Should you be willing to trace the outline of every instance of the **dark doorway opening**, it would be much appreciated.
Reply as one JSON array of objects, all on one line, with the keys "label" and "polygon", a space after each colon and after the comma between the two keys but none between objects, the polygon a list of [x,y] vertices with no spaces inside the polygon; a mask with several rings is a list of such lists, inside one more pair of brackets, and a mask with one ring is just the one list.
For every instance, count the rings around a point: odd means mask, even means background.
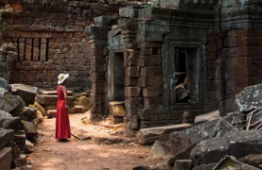
[{"label": "dark doorway opening", "polygon": [[124,57],[123,52],[113,52],[115,53],[111,53],[109,57],[108,66],[107,76],[108,80],[107,92],[109,101],[124,101],[125,99],[125,90],[124,92],[125,84],[125,76]]}]

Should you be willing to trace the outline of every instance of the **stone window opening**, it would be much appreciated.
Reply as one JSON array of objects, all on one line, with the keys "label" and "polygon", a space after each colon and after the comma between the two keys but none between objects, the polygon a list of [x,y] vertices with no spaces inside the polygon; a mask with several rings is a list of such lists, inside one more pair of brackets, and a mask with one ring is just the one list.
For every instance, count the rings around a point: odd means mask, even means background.
[{"label": "stone window opening", "polygon": [[199,67],[199,61],[197,53],[197,48],[175,48],[174,69],[174,100],[176,104],[191,103],[189,104],[199,103],[199,82],[200,82],[199,78],[200,74]]},{"label": "stone window opening", "polygon": [[49,39],[41,38],[14,38],[14,42],[16,43],[18,51],[18,60],[21,61],[48,61],[49,59],[49,44],[50,40]]}]

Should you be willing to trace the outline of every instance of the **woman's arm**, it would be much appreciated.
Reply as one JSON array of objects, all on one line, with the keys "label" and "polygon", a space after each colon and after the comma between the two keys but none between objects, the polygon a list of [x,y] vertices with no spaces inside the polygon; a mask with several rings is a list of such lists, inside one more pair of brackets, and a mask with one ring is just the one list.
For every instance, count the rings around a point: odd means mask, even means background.
[{"label": "woman's arm", "polygon": [[67,101],[67,90],[65,86],[64,85],[62,89],[65,101],[65,107],[68,108]]}]

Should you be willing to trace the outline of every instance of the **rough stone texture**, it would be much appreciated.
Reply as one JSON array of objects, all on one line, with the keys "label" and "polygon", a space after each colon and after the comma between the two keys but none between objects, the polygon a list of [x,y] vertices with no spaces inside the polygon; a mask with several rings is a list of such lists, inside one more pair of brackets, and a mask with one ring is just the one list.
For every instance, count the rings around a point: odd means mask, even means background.
[{"label": "rough stone texture", "polygon": [[8,81],[1,77],[0,78],[0,87],[5,89],[7,90],[11,89],[10,88]]},{"label": "rough stone texture", "polygon": [[231,155],[237,158],[240,158],[246,156],[250,154],[262,154],[261,150],[262,144],[261,138],[262,132],[260,131],[256,131],[252,130],[250,131],[228,132],[223,137],[213,138],[203,140],[192,149],[190,156],[193,161],[194,165],[208,164],[211,163],[217,162],[221,159],[226,155]]},{"label": "rough stone texture", "polygon": [[19,96],[8,94],[4,96],[5,97],[0,98],[0,106],[1,110],[3,110],[13,115],[14,116],[18,116],[19,118],[20,114],[20,111],[24,108],[25,104],[21,97]]},{"label": "rough stone texture", "polygon": [[[40,103],[38,104],[47,105],[51,105],[56,106],[58,98],[57,95],[37,95],[36,102]],[[68,96],[67,98],[67,102],[70,107],[73,103],[75,99],[76,98],[72,96]]]},{"label": "rough stone texture", "polygon": [[11,148],[9,147],[5,147],[1,149],[0,152],[0,164],[1,170],[10,170],[11,166],[12,155],[11,154]]},{"label": "rough stone texture", "polygon": [[13,95],[17,95],[21,97],[25,103],[27,105],[32,104],[34,103],[37,92],[37,87],[30,86],[22,84],[11,84],[10,87],[11,85],[11,90]]},{"label": "rough stone texture", "polygon": [[237,129],[233,127],[230,123],[224,120],[216,120],[209,122],[200,124],[184,130],[178,132],[174,132],[170,134],[169,141],[172,154],[176,154],[185,149],[186,149],[191,146],[196,144],[200,141],[204,139],[211,138],[215,138],[220,136],[224,136],[225,133],[229,131],[237,132]]},{"label": "rough stone texture", "polygon": [[217,165],[213,168],[213,170],[228,169],[237,169],[254,170],[258,170],[261,168],[257,168],[252,166],[239,161],[234,157],[232,156],[228,156],[226,155],[225,157],[221,159]]},{"label": "rough stone texture", "polygon": [[12,141],[13,141],[14,137],[14,133],[13,130],[8,129],[4,129],[0,128],[0,148],[2,148]]},{"label": "rough stone texture", "polygon": [[[70,73],[68,88],[76,90],[83,90],[87,88],[91,88],[90,69],[91,46],[89,43],[89,38],[84,31],[85,26],[91,25],[93,22],[93,17],[104,15],[117,15],[120,4],[107,2],[101,3],[95,0],[82,2],[70,0],[62,4],[61,1],[21,1],[23,11],[17,15],[11,17],[10,15],[4,16],[8,25],[7,40],[13,42],[18,48],[18,61],[15,65],[11,79],[12,83],[21,83],[44,88],[53,88],[56,84],[58,73],[66,71]],[[25,57],[23,48],[26,43]]]},{"label": "rough stone texture", "polygon": [[24,107],[22,111],[21,109],[21,116],[24,120],[29,121],[34,121],[32,120],[36,119],[37,115],[37,110],[33,108],[29,107]]},{"label": "rough stone texture", "polygon": [[259,168],[259,167],[262,163],[262,154],[250,154],[246,156],[239,159],[239,161],[240,161],[242,162],[256,167]]},{"label": "rough stone texture", "polygon": [[137,141],[140,144],[145,145],[149,145],[155,143],[153,142],[159,139],[165,138],[166,137],[167,139],[171,132],[183,130],[192,126],[192,124],[179,124],[177,125],[161,126],[159,127],[143,128],[138,131],[136,135]]},{"label": "rough stone texture", "polygon": [[28,139],[32,139],[34,137],[38,134],[37,130],[37,126],[32,122],[21,120],[21,121],[25,127],[25,130],[26,136]]},{"label": "rough stone texture", "polygon": [[173,170],[191,170],[192,164],[192,160],[188,159],[189,160],[178,160],[175,162],[175,166],[174,166]]},{"label": "rough stone texture", "polygon": [[257,108],[262,107],[261,95],[262,85],[262,84],[257,84],[257,85],[245,87],[244,90],[237,94],[236,93],[236,97],[235,101],[238,107],[239,111],[247,111],[252,109],[256,109]]}]

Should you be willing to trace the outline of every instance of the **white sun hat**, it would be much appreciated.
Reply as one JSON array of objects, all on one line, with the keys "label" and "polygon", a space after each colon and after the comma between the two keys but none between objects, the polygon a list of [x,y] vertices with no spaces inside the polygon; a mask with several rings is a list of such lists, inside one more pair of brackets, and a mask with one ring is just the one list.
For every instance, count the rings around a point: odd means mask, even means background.
[{"label": "white sun hat", "polygon": [[66,74],[62,73],[58,75],[58,80],[57,84],[62,84],[69,76],[69,74]]}]

